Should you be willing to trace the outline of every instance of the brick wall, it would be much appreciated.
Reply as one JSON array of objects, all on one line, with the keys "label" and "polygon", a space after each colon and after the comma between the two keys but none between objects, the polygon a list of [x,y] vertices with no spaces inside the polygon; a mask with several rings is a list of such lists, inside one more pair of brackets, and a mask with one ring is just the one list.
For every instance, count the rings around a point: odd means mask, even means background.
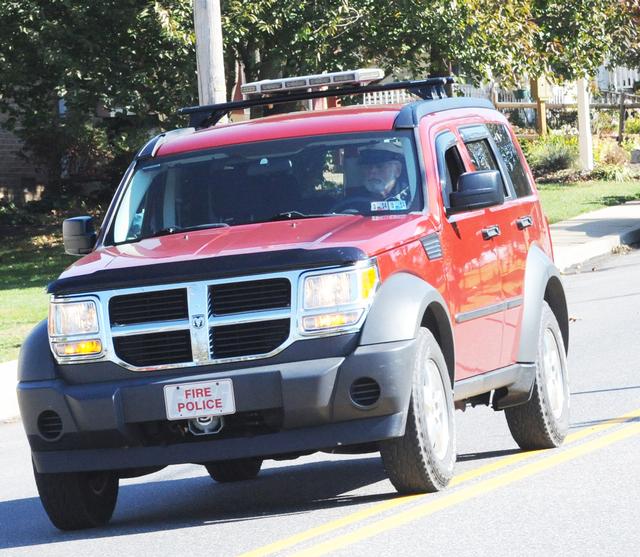
[{"label": "brick wall", "polygon": [[16,136],[0,127],[0,198],[6,198],[20,202],[28,201],[39,197],[43,187],[44,178],[41,171],[35,167],[33,163],[20,155],[22,148],[22,143]]}]

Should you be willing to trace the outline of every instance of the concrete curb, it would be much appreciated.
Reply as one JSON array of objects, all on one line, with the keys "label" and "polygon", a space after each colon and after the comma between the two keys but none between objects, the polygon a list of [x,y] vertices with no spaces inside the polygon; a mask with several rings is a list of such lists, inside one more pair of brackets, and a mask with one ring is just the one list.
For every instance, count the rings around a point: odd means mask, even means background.
[{"label": "concrete curb", "polygon": [[15,419],[19,416],[19,412],[16,394],[17,378],[17,360],[0,364],[0,421],[11,421]]},{"label": "concrete curb", "polygon": [[587,261],[596,257],[607,255],[613,252],[615,248],[625,245],[640,243],[640,226],[639,228],[617,235],[610,235],[576,246],[562,246],[554,247],[554,257],[556,265],[562,274],[570,269],[583,264]]},{"label": "concrete curb", "polygon": [[593,258],[609,254],[617,247],[640,242],[640,202],[635,201],[622,205],[610,207],[589,213],[550,226],[554,250],[554,257],[556,265],[562,273]]}]

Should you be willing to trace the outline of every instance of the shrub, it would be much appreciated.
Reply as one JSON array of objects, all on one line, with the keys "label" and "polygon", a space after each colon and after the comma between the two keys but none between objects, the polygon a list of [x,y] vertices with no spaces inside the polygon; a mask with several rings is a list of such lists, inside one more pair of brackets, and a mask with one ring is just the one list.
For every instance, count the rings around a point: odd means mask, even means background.
[{"label": "shrub", "polygon": [[528,142],[525,142],[523,149],[528,162],[535,176],[539,176],[573,167],[578,157],[578,145],[577,136],[561,135],[551,135]]},{"label": "shrub", "polygon": [[625,123],[625,133],[630,134],[640,134],[640,116],[634,116],[627,119]]},{"label": "shrub", "polygon": [[631,156],[631,152],[634,150],[640,149],[640,136],[631,137],[627,135],[622,142],[621,146],[627,154],[630,160]]},{"label": "shrub", "polygon": [[28,210],[24,206],[16,205],[14,202],[0,199],[0,226],[10,226],[29,225],[40,224],[43,217]]},{"label": "shrub", "polygon": [[590,179],[597,180],[619,182],[624,182],[629,181],[635,178],[634,173],[627,167],[615,164],[597,164],[594,169],[590,174]]},{"label": "shrub", "polygon": [[625,149],[619,145],[616,141],[610,138],[596,138],[593,145],[594,162],[597,164],[608,165],[616,165],[621,166],[629,162],[629,157]]},{"label": "shrub", "polygon": [[592,112],[592,132],[597,135],[604,134],[617,134],[619,125],[619,112],[616,110],[596,110]]}]

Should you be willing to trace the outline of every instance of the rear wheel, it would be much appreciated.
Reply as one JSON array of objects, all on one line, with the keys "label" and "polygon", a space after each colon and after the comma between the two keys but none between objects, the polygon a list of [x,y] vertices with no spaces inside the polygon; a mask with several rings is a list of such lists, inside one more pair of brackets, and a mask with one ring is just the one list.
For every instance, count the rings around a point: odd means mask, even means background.
[{"label": "rear wheel", "polygon": [[537,360],[536,365],[536,378],[531,399],[527,404],[505,409],[505,414],[509,428],[514,439],[522,449],[542,449],[558,447],[564,441],[569,427],[569,409],[570,399],[565,348],[562,336],[556,318],[548,304],[544,302],[541,317]]},{"label": "rear wheel", "polygon": [[452,476],[455,462],[455,429],[453,396],[445,359],[437,342],[430,331],[421,327],[417,340],[418,344],[413,373],[412,390],[405,433],[402,437],[381,441],[380,446],[383,463],[390,480],[399,493],[433,492],[441,490],[448,484]]},{"label": "rear wheel", "polygon": [[245,458],[241,459],[231,460],[226,461],[212,462],[204,464],[211,478],[220,483],[234,482],[252,479],[256,477],[260,471],[263,460],[259,458]]},{"label": "rear wheel", "polygon": [[113,513],[118,495],[119,479],[115,473],[110,471],[42,474],[37,471],[34,465],[34,474],[37,487],[43,506],[53,525],[62,530],[75,530],[96,527],[106,524],[110,519]]}]

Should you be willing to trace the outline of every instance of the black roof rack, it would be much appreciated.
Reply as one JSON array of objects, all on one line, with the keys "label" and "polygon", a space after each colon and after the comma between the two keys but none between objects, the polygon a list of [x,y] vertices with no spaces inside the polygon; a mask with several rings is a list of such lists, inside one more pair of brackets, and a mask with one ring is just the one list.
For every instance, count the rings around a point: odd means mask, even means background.
[{"label": "black roof rack", "polygon": [[411,80],[382,84],[375,84],[363,86],[359,85],[348,86],[323,90],[316,90],[252,98],[240,101],[182,108],[178,110],[178,114],[190,116],[189,127],[202,128],[214,125],[231,111],[240,109],[319,98],[342,96],[384,91],[404,89],[424,100],[442,99],[447,98],[445,86],[454,82],[453,77],[434,77],[421,80]]}]

